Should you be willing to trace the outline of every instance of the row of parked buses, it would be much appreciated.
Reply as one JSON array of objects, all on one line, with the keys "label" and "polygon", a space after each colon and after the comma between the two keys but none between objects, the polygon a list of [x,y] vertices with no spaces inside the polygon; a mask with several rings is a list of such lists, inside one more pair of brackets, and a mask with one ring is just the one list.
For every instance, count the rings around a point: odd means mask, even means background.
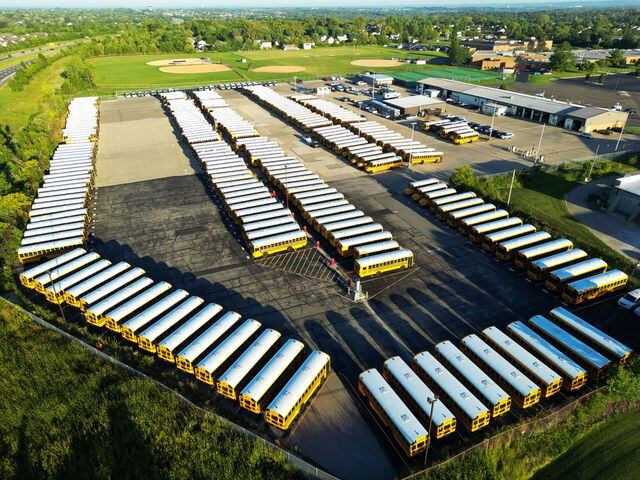
[{"label": "row of parked buses", "polygon": [[88,204],[91,199],[95,174],[95,155],[99,121],[98,114],[97,97],[80,97],[72,100],[69,105],[63,136],[65,142],[58,145],[49,163],[43,184],[39,188],[29,212],[29,221],[17,252],[19,261],[23,263],[36,261],[58,255],[62,252],[84,245],[90,230],[90,218]]},{"label": "row of parked buses", "polygon": [[[244,162],[218,134],[193,101],[185,97],[176,98],[180,92],[171,92],[171,98],[165,99],[165,104],[174,117],[179,127],[185,134],[186,139],[202,166],[214,191],[222,201],[227,212],[237,225],[249,252],[255,258],[284,251],[291,251],[305,247],[307,243],[307,236],[293,217],[291,213],[260,180],[256,178]],[[208,114],[218,127],[233,138],[251,138],[258,135],[254,128],[238,116],[229,108],[217,101],[213,104],[215,91],[199,91],[194,94],[209,105]],[[190,144],[189,138],[199,140]]]},{"label": "row of parked buses", "polygon": [[343,256],[355,256],[354,267],[355,274],[360,278],[379,275],[383,273],[412,267],[414,263],[413,253],[409,250],[401,247],[393,238],[390,232],[384,231],[383,226],[350,203],[343,194],[328,185],[316,174],[307,168],[296,157],[288,156],[276,142],[264,137],[234,139],[236,151],[245,156],[252,165],[259,166],[270,182],[274,185],[287,197],[287,201],[298,207],[307,221]]},{"label": "row of parked buses", "polygon": [[444,119],[440,120],[430,121],[424,123],[424,130],[436,133],[441,137],[450,141],[455,144],[462,144],[476,142],[479,140],[479,133],[472,128],[466,121],[452,121],[448,119]]},{"label": "row of parked buses", "polygon": [[[378,144],[366,138],[356,130],[351,130],[336,120],[324,116],[302,104],[281,95],[269,88],[260,86],[244,88],[244,92],[286,120],[318,138],[322,144],[348,159],[355,165],[371,174],[402,166],[403,160],[408,161],[408,157],[394,148],[383,148],[384,142]],[[398,149],[402,146],[414,148],[417,153],[421,144],[409,141],[409,144],[397,145]],[[326,111],[330,108],[333,114],[337,115],[336,108],[342,108],[330,103],[334,107],[326,107],[321,111]],[[348,120],[355,120],[356,116],[347,110],[341,109],[349,114]],[[413,160],[417,163],[420,158],[426,162],[426,158],[417,156]],[[347,114],[342,112],[343,123],[346,124]],[[354,126],[357,122],[348,124]]]},{"label": "row of parked buses", "polygon": [[283,342],[280,333],[271,329],[263,329],[261,323],[252,319],[241,320],[241,315],[232,311],[224,312],[220,305],[210,303],[181,289],[174,289],[168,282],[154,282],[143,269],[134,267],[125,262],[113,264],[96,253],[78,248],[22,272],[18,277],[22,285],[45,295],[47,300],[56,304],[66,303],[79,309],[90,324],[119,333],[127,341],[190,374],[223,396],[238,401],[241,407],[256,414],[262,413],[267,422],[283,430],[288,428],[327,376],[330,368],[330,357],[323,352],[313,351],[307,356],[303,355],[304,345],[293,338]]},{"label": "row of parked buses", "polygon": [[[376,168],[375,164],[369,166],[370,161],[366,159],[367,155],[372,156],[393,153],[400,157],[402,161],[415,164],[428,163],[437,163],[442,161],[443,153],[418,141],[407,138],[402,135],[375,121],[367,121],[366,118],[332,102],[309,95],[297,95],[290,98],[314,111],[332,120],[336,126],[341,126],[346,128],[329,130],[322,128],[314,130],[325,143],[329,143],[334,149],[345,144],[326,137],[330,133],[341,133],[343,141],[352,137],[346,135],[346,129],[366,139],[367,143],[361,142],[362,148],[348,147],[342,147],[339,152],[362,168],[372,170]],[[371,148],[365,149],[364,144]]]},{"label": "row of parked buses", "polygon": [[549,318],[537,314],[526,323],[518,321],[509,324],[503,331],[493,326],[484,329],[480,335],[472,334],[463,338],[459,348],[449,341],[438,342],[432,353],[425,351],[414,356],[410,365],[399,357],[390,358],[384,363],[381,375],[375,368],[363,372],[359,377],[358,388],[376,414],[390,431],[407,456],[415,456],[430,443],[429,431],[434,439],[440,439],[454,432],[460,425],[471,433],[488,426],[491,420],[513,410],[524,411],[564,389],[567,393],[579,390],[589,381],[605,380],[610,366],[614,364],[624,365],[632,352],[628,347],[564,308],[559,307],[549,312]]},{"label": "row of parked buses", "polygon": [[460,192],[441,181],[431,178],[411,183],[404,192],[421,205],[434,212],[437,218],[466,235],[474,242],[480,244],[485,251],[494,253],[497,258],[503,261],[513,261],[518,268],[527,272],[527,276],[534,282],[543,283],[548,290],[559,294],[567,304],[578,304],[624,288],[629,276],[617,269],[610,270],[603,259],[589,258],[585,251],[575,248],[572,242],[566,238],[554,239],[550,234],[524,222],[519,217],[510,217],[508,212],[490,203],[486,203],[473,192]]}]

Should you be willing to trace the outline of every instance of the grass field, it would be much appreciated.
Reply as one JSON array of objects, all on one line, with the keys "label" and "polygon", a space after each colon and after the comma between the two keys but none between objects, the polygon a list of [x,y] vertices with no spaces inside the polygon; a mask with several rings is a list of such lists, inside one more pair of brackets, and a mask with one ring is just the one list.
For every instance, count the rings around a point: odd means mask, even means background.
[{"label": "grass field", "polygon": [[576,479],[585,480],[633,480],[638,478],[638,458],[640,458],[640,410],[631,410],[606,423],[582,438],[562,456],[534,476],[534,480],[572,480]]},{"label": "grass field", "polygon": [[60,87],[64,79],[61,74],[70,57],[66,57],[58,60],[43,70],[37,73],[22,91],[14,91],[6,84],[0,88],[0,108],[2,123],[10,126],[12,130],[19,130],[38,114],[47,113],[45,110],[49,108],[51,97],[56,89]]},{"label": "grass field", "polygon": [[[270,50],[220,53],[118,56],[93,58],[89,61],[95,66],[97,88],[103,92],[121,89],[150,88],[165,86],[182,86],[248,80],[260,81],[267,80],[290,80],[295,76],[304,79],[318,78],[327,75],[347,75],[369,70],[396,75],[405,74],[415,74],[420,78],[430,75],[467,81],[494,81],[499,75],[466,68],[454,68],[446,66],[444,55],[439,52],[406,52],[391,48],[372,46],[361,47],[328,47],[294,51]],[[157,67],[146,65],[149,61],[177,58],[196,58],[202,56],[210,57],[213,62],[222,63],[230,67],[230,71],[213,73],[181,74],[163,73]],[[374,60],[391,59],[395,57],[410,58],[425,58],[429,62],[425,65],[406,64],[402,66],[370,68],[352,65],[355,60]],[[253,71],[264,66],[292,66],[305,68],[298,73],[267,73]]]}]

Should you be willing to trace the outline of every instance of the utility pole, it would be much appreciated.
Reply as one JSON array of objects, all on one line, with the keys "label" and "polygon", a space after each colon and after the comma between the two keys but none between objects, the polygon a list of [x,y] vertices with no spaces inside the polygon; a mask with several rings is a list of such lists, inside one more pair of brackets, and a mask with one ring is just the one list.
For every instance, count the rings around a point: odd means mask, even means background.
[{"label": "utility pole", "polygon": [[492,119],[490,129],[488,142],[490,142],[492,137],[494,127],[494,123],[496,111],[495,107],[493,110],[493,112]]},{"label": "utility pole", "polygon": [[508,194],[507,205],[511,204],[510,203],[512,192],[513,187],[515,179],[516,171],[514,168],[512,175],[509,192]]},{"label": "utility pole", "polygon": [[536,153],[536,159],[534,163],[537,163],[539,158],[541,157],[540,152],[541,154],[541,147],[546,123],[543,123],[543,127],[542,128],[540,137]]},{"label": "utility pole", "polygon": [[[49,269],[47,272],[49,279],[50,284],[51,282],[51,288],[52,288],[57,302],[57,292],[55,287],[55,283],[53,282],[51,269],[50,271]],[[63,311],[61,303],[58,303],[60,311],[61,316],[65,324],[67,323],[66,318]]]},{"label": "utility pole", "polygon": [[617,151],[621,142],[623,133],[625,128],[626,128],[626,124],[628,119],[628,116],[621,130],[616,144],[615,151]]},{"label": "utility pole", "polygon": [[432,427],[433,421],[433,416],[434,404],[439,400],[436,394],[433,399],[427,397],[427,402],[430,406],[430,415],[428,431],[428,437],[427,441],[428,441],[425,451],[424,464],[424,468],[426,468],[427,464],[428,457],[428,453],[431,442]]},{"label": "utility pole", "polygon": [[411,133],[411,144],[409,160],[409,168],[412,169],[413,161],[413,154],[414,144],[413,146],[415,128],[416,122],[412,122],[411,125],[412,126]]}]

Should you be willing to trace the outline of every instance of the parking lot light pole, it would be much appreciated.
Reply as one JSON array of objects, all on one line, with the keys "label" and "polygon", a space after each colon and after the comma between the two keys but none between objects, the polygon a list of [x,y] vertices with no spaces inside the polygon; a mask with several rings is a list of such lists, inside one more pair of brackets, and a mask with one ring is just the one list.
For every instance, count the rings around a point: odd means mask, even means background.
[{"label": "parking lot light pole", "polygon": [[534,164],[536,164],[541,156],[540,154],[543,137],[546,125],[546,123],[543,123],[543,125],[540,136],[536,153],[536,158]]},{"label": "parking lot light pole", "polygon": [[491,124],[490,129],[488,142],[492,141],[491,140],[494,128],[494,124],[496,112],[496,108],[494,108],[493,111]]},{"label": "parking lot light pole", "polygon": [[[627,120],[625,120],[625,122],[620,132],[618,139],[616,143],[615,151],[617,151],[621,142],[623,133],[625,128],[626,128],[626,124]],[[628,120],[628,117],[627,118]]]},{"label": "parking lot light pole", "polygon": [[425,451],[424,464],[424,468],[426,468],[427,464],[428,457],[428,453],[431,442],[432,427],[433,421],[433,415],[434,405],[438,399],[436,394],[432,399],[427,396],[427,402],[430,406],[430,415],[428,431],[427,445]]}]

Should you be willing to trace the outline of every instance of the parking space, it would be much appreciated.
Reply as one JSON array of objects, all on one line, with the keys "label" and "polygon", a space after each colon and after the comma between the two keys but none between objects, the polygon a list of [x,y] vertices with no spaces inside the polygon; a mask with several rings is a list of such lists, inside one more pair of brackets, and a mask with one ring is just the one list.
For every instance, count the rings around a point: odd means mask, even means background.
[{"label": "parking space", "polygon": [[164,113],[159,101],[153,97],[143,97],[103,102],[101,106],[100,131],[96,167],[100,173],[97,179],[97,186],[101,187],[175,176],[193,174],[190,153],[174,140],[173,127]]}]

